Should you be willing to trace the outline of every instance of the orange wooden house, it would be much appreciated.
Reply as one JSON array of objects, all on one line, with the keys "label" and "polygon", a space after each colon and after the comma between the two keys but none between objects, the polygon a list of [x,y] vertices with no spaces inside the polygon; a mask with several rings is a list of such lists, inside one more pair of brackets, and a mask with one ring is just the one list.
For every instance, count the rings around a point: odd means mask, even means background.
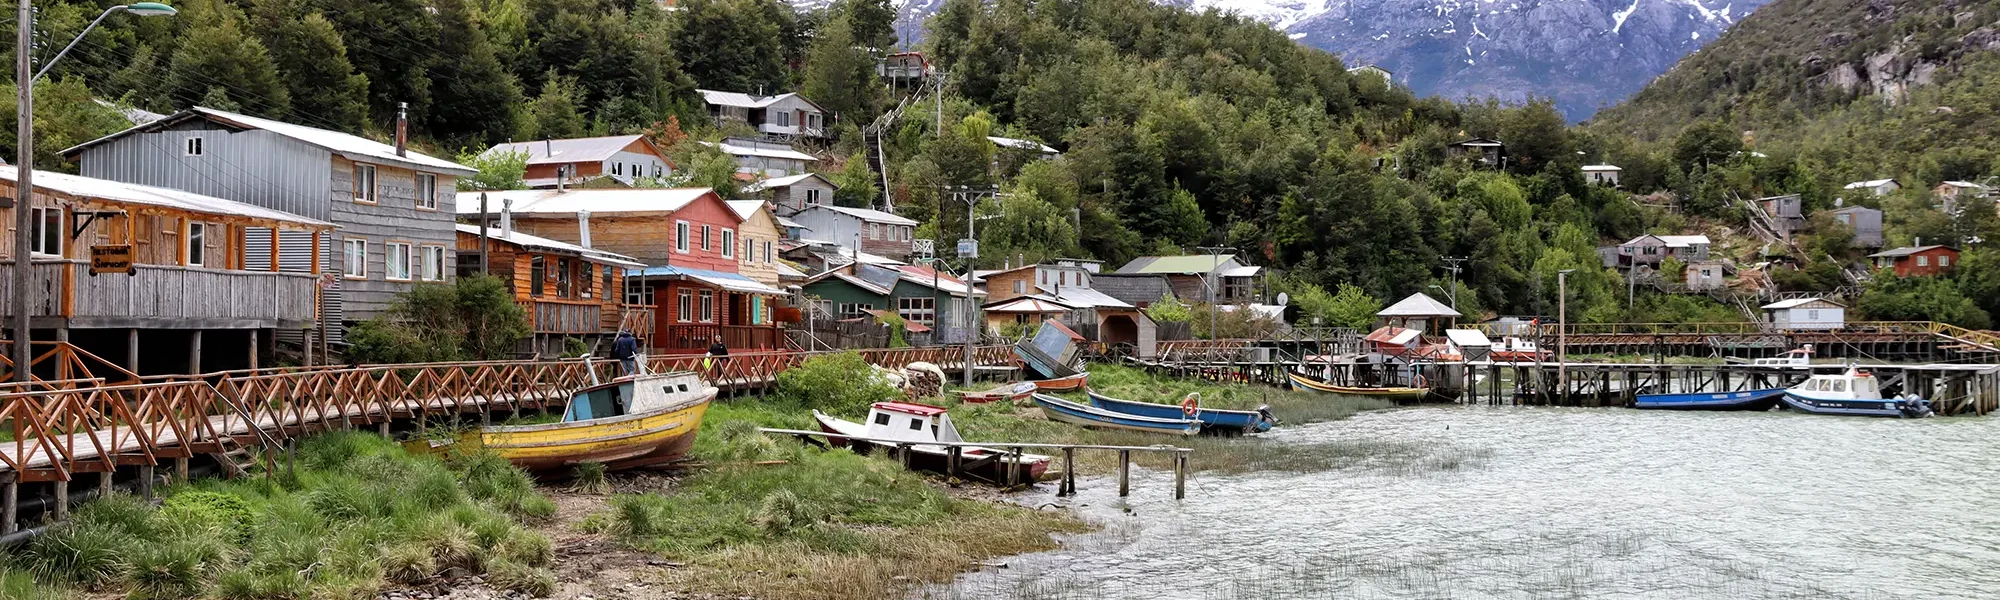
[{"label": "orange wooden house", "polygon": [[483,240],[479,225],[459,224],[457,238],[461,277],[480,271],[479,257],[484,256],[486,271],[508,283],[516,302],[527,312],[533,333],[532,342],[536,352],[551,355],[563,352],[565,338],[574,337],[594,346],[625,328],[644,338],[649,337],[653,318],[650,307],[626,306],[626,269],[644,266],[631,257],[514,231],[507,226],[487,228]]}]

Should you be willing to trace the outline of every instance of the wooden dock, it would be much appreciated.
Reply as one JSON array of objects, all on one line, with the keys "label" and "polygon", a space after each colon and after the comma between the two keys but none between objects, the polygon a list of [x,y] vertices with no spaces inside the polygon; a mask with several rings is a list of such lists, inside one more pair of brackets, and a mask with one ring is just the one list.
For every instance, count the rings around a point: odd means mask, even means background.
[{"label": "wooden dock", "polygon": [[[1118,480],[1120,498],[1129,496],[1131,457],[1132,451],[1173,453],[1174,500],[1184,499],[1188,461],[1193,449],[1166,445],[1140,446],[1046,443],[995,442],[934,442],[916,443],[903,440],[846,435],[822,431],[760,428],[761,432],[796,436],[802,438],[853,439],[893,448],[890,456],[899,458],[908,468],[914,446],[932,446],[948,448],[947,477],[958,478],[960,449],[970,447],[1004,449],[1001,458],[1018,460],[1027,449],[1062,450],[1063,469],[1057,495],[1061,497],[1076,495],[1075,455],[1078,450],[1116,451],[1119,457]],[[1019,469],[1009,468],[1006,486],[1011,488],[1027,482],[1018,481]]]}]

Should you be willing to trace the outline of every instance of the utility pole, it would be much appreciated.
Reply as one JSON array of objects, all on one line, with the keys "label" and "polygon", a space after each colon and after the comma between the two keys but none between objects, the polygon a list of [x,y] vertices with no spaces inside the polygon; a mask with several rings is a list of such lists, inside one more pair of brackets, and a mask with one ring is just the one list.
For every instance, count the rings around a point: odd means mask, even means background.
[{"label": "utility pole", "polygon": [[1567,363],[1566,356],[1566,302],[1567,298],[1566,289],[1566,276],[1575,270],[1573,269],[1566,269],[1558,272],[1559,293],[1558,368],[1559,373],[1558,382],[1559,389],[1566,397],[1568,389],[1566,374]]},{"label": "utility pole", "polygon": [[12,325],[13,373],[15,381],[25,383],[32,380],[31,322],[29,289],[33,280],[31,253],[34,218],[31,212],[33,161],[32,95],[33,79],[32,59],[33,15],[30,0],[17,0],[16,76],[17,92],[17,126],[16,197],[14,209],[16,217],[12,301],[13,314]]},{"label": "utility pole", "polygon": [[1449,292],[1447,295],[1453,309],[1458,310],[1456,302],[1456,278],[1461,269],[1461,263],[1468,259],[1457,257],[1447,257],[1443,259],[1447,263],[1447,268],[1450,273],[1449,280]]},{"label": "utility pole", "polygon": [[1225,246],[1198,246],[1196,250],[1211,254],[1214,263],[1209,274],[1209,307],[1211,326],[1209,333],[1211,340],[1219,339],[1217,328],[1217,314],[1219,310],[1218,302],[1219,272],[1220,261],[1225,254],[1232,255],[1236,252],[1236,248]]}]

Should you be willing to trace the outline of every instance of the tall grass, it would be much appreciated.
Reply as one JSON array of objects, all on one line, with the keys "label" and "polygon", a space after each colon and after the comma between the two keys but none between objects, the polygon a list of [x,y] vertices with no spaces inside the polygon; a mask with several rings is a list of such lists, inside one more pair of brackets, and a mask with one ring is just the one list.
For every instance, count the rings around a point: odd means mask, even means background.
[{"label": "tall grass", "polygon": [[122,593],[132,598],[371,598],[387,585],[419,583],[452,568],[474,574],[505,567],[524,591],[542,591],[552,553],[548,539],[519,522],[553,513],[553,504],[536,492],[525,474],[490,453],[440,458],[409,454],[395,444],[367,433],[335,432],[307,439],[299,446],[297,476],[286,480],[206,480],[165,489],[165,500],[158,509],[128,496],[114,496],[89,503],[9,560],[13,568],[0,573],[0,589],[10,598],[36,598],[21,590],[57,595],[63,588]]}]

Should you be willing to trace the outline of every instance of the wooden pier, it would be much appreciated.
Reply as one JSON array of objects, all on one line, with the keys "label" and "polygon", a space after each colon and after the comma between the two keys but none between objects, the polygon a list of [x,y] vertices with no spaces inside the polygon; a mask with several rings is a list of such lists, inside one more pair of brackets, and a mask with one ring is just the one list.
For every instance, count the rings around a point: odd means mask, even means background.
[{"label": "wooden pier", "polygon": [[[917,443],[901,440],[837,434],[823,431],[759,428],[764,433],[796,436],[801,438],[848,439],[860,440],[891,448],[891,456],[902,461],[907,469],[913,455],[912,448],[919,445],[944,447],[948,449],[947,476],[956,480],[961,463],[960,450],[969,447],[1004,449],[999,460],[1018,460],[1027,449],[1061,450],[1063,466],[1057,496],[1072,496],[1076,494],[1075,455],[1078,450],[1116,451],[1119,457],[1118,482],[1120,498],[1129,496],[1130,484],[1131,453],[1135,451],[1173,453],[1174,488],[1173,497],[1177,500],[1184,499],[1188,461],[1193,449],[1165,445],[1143,446],[1124,446],[1080,444],[999,442],[931,442]],[[1019,469],[1009,467],[1004,485],[1010,488],[1026,483],[1018,480]]]}]

